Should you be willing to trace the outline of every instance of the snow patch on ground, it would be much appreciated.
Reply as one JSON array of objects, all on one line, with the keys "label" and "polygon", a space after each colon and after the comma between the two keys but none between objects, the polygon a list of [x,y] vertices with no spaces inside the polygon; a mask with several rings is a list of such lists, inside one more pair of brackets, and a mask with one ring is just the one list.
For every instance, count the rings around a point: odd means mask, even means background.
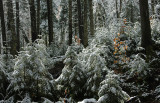
[{"label": "snow patch on ground", "polygon": [[96,103],[97,102],[96,99],[92,98],[90,99],[85,99],[82,101],[77,103]]}]

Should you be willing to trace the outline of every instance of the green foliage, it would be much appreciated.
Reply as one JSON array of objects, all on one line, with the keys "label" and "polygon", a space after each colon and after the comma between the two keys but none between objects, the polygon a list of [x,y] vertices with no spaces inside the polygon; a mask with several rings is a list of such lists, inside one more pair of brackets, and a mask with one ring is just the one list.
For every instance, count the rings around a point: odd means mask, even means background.
[{"label": "green foliage", "polygon": [[70,93],[73,98],[74,98],[81,94],[83,94],[83,89],[78,87],[82,87],[84,85],[85,79],[84,70],[81,63],[78,59],[78,57],[74,50],[72,46],[70,46],[70,48],[69,46],[65,55],[66,58],[64,62],[65,63],[65,67],[63,68],[62,73],[58,79],[56,80],[59,84],[63,86],[62,90],[64,91],[62,91],[63,93],[66,88],[69,90],[69,95]]},{"label": "green foliage", "polygon": [[34,43],[29,45],[25,47],[23,51],[21,51],[15,60],[15,62],[14,71],[12,75],[10,87],[12,88],[13,86],[14,91],[21,91],[21,89],[24,93],[27,92],[31,93],[33,95],[38,95],[39,93],[46,94],[50,94],[51,90],[51,86],[53,86],[53,84],[49,81],[53,79],[51,75],[48,71],[47,64],[49,61],[49,57],[46,51],[46,46],[44,45],[44,41],[40,39],[39,39],[35,41],[38,43]]},{"label": "green foliage", "polygon": [[134,58],[130,61],[128,66],[131,68],[129,72],[130,72],[130,75],[129,76],[133,77],[134,76],[138,76],[139,78],[143,78],[144,80],[144,76],[145,78],[148,74],[150,70],[149,66],[148,68],[148,63],[146,63],[146,62],[142,57],[141,59],[141,54],[138,54],[133,56]]},{"label": "green foliage", "polygon": [[118,78],[119,77],[112,72],[109,72],[107,76],[106,74],[106,79],[101,82],[100,90],[99,90],[98,94],[100,98],[99,99],[97,103],[123,103],[130,98],[128,94],[122,90],[122,89],[119,85]]}]

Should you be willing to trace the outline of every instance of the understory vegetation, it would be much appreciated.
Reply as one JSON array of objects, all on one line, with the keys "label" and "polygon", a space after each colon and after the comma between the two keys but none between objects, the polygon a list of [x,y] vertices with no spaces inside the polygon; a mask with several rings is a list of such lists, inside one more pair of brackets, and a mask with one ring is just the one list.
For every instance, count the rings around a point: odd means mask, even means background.
[{"label": "understory vegetation", "polygon": [[[142,42],[140,16],[138,5],[136,1],[126,0],[126,4],[122,3],[122,10],[119,14],[119,18],[116,18],[116,7],[110,7],[115,3],[111,0],[102,3],[101,0],[94,1],[94,5],[93,10],[95,26],[94,35],[91,35],[91,31],[89,25],[87,25],[88,29],[84,30],[87,34],[87,44],[85,46],[80,38],[80,34],[77,32],[80,28],[76,32],[76,27],[70,27],[75,29],[71,38],[72,43],[68,44],[69,40],[69,23],[61,23],[68,20],[67,16],[70,15],[66,11],[68,10],[67,1],[65,0],[61,3],[62,9],[59,13],[59,19],[54,20],[55,23],[53,28],[54,32],[54,38],[52,42],[48,41],[49,37],[47,33],[48,29],[46,29],[46,17],[45,19],[46,12],[42,12],[41,25],[41,30],[42,34],[33,41],[29,38],[29,43],[23,41],[22,45],[23,45],[17,55],[13,55],[10,51],[11,47],[10,48],[11,43],[0,49],[4,52],[0,54],[0,103],[160,103],[160,21],[157,13],[153,15],[152,14],[150,20],[152,45],[146,53],[146,48],[142,47],[141,42]],[[25,25],[25,30],[20,33],[24,33],[29,26]],[[26,24],[27,20],[23,20],[21,24]],[[40,5],[46,5],[43,0]],[[160,9],[158,6],[155,9],[156,12]],[[78,18],[75,13],[72,17]],[[130,14],[131,8],[133,15]],[[46,9],[45,6],[40,9]],[[82,5],[86,5],[83,1]],[[52,18],[56,18],[55,14]],[[23,34],[24,36],[28,33]]]},{"label": "understory vegetation", "polygon": [[[159,48],[155,48],[154,54],[149,61],[145,60],[146,56],[143,52],[143,48],[138,45],[140,41],[140,37],[138,37],[131,30],[130,34],[125,33],[122,35],[117,32],[116,34],[112,34],[116,31],[109,31],[105,28],[99,28],[96,33],[95,37],[92,37],[89,44],[88,48],[83,48],[83,46],[75,43],[71,46],[69,46],[65,54],[65,56],[59,59],[51,57],[50,52],[54,50],[54,48],[47,48],[44,43],[42,39],[37,40],[35,43],[29,44],[20,52],[14,60],[9,54],[1,55],[1,67],[0,71],[1,75],[1,88],[0,86],[1,95],[0,93],[1,102],[12,103],[18,100],[24,103],[28,103],[32,101],[40,101],[46,103],[52,103],[51,101],[55,102],[59,100],[60,101],[56,103],[64,102],[64,100],[71,102],[77,102],[82,100],[86,98],[95,98],[97,101],[97,103],[123,103],[128,101],[133,98],[136,99],[137,103],[143,102],[144,103],[149,103],[149,101],[153,101],[156,103],[160,100],[160,87],[159,83],[160,73],[160,53]],[[61,61],[64,60],[64,67],[61,73],[57,79],[52,77],[57,74],[51,74],[49,71],[56,63]],[[160,44],[159,38],[156,38],[155,43]],[[137,23],[135,23],[135,31],[139,32],[138,31]],[[121,38],[125,38],[123,42]]]}]

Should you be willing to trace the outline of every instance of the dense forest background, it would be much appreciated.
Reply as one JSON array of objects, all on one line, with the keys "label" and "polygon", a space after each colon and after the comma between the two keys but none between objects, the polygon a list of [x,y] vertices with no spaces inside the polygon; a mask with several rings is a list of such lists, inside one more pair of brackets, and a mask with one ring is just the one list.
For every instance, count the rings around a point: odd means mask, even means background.
[{"label": "dense forest background", "polygon": [[0,103],[30,103],[34,102],[41,103],[122,103],[160,103],[160,0],[0,0]]}]

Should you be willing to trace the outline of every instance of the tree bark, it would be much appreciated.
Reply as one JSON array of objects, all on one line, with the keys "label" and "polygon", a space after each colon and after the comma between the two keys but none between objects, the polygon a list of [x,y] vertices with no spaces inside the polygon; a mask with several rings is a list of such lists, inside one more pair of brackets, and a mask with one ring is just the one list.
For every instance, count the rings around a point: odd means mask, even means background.
[{"label": "tree bark", "polygon": [[119,17],[122,11],[122,0],[120,0],[120,6]]},{"label": "tree bark", "polygon": [[1,23],[2,37],[3,42],[3,46],[6,47],[6,31],[5,24],[4,15],[3,4],[3,0],[0,0],[0,11]]},{"label": "tree bark", "polygon": [[130,13],[131,11],[131,16],[130,20],[133,24],[134,23],[134,19],[133,8],[133,2],[131,2],[131,9]]},{"label": "tree bark", "polygon": [[151,0],[151,2],[152,14],[153,16],[155,14],[154,9],[154,0]]},{"label": "tree bark", "polygon": [[148,1],[149,0],[139,0],[140,5],[140,9],[141,23],[141,36],[142,34],[141,41],[141,46],[145,48],[146,49],[150,46],[151,46],[152,43],[151,38],[151,30],[149,16]]},{"label": "tree bark", "polygon": [[10,52],[14,57],[17,53],[17,38],[18,38],[16,34],[15,23],[13,11],[13,7],[12,0],[8,0],[7,2],[8,12],[7,10],[8,17],[7,18],[8,22],[7,23],[8,28],[7,32],[8,30],[8,34],[11,38],[10,39],[11,41],[10,42],[11,50],[10,48]]},{"label": "tree bark", "polygon": [[81,12],[82,14],[81,7],[81,0],[77,0],[78,14],[78,19],[79,33],[79,37],[80,37],[82,44],[83,42],[83,30],[82,20],[81,16],[82,18]]},{"label": "tree bark", "polygon": [[37,35],[36,22],[36,17],[35,4],[34,0],[29,0],[30,5],[30,9],[31,23],[31,30],[32,38],[32,42],[34,42],[37,38],[38,36]]},{"label": "tree bark", "polygon": [[48,14],[48,23],[49,37],[49,44],[50,46],[53,41],[53,13],[52,0],[47,0],[47,4]]},{"label": "tree bark", "polygon": [[92,2],[93,4],[92,0],[89,0],[89,6],[90,18],[90,34],[93,35],[94,35],[94,25],[93,12],[93,7]]},{"label": "tree bark", "polygon": [[40,35],[40,0],[37,0],[37,35]]},{"label": "tree bark", "polygon": [[17,40],[17,51],[20,51],[20,36],[19,31],[20,25],[19,12],[19,1],[17,0],[16,3],[16,26]]},{"label": "tree bark", "polygon": [[83,43],[84,47],[87,47],[88,45],[88,28],[87,15],[87,1],[89,0],[84,0],[84,30]]},{"label": "tree bark", "polygon": [[116,8],[116,14],[117,18],[119,18],[118,5],[118,4],[117,0],[115,0]]},{"label": "tree bark", "polygon": [[69,0],[69,45],[73,44],[72,43],[72,0]]}]

